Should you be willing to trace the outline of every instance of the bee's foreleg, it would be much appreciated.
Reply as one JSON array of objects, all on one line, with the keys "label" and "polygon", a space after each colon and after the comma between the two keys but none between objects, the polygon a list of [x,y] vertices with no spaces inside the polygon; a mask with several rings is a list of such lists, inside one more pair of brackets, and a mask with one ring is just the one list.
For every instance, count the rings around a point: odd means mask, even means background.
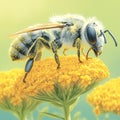
[{"label": "bee's foreleg", "polygon": [[82,61],[80,59],[80,50],[81,44],[80,46],[80,42],[79,40],[76,44],[77,50],[77,54],[79,62],[82,63]]},{"label": "bee's foreleg", "polygon": [[92,58],[88,57],[89,53],[92,49],[93,48],[89,48],[89,50],[87,52],[86,56],[86,60],[87,60]]},{"label": "bee's foreleg", "polygon": [[58,70],[60,68],[60,64],[59,57],[57,53],[57,48],[58,48],[56,43],[55,42],[54,40],[51,44],[52,50],[53,51],[55,60],[58,66],[57,67]]}]

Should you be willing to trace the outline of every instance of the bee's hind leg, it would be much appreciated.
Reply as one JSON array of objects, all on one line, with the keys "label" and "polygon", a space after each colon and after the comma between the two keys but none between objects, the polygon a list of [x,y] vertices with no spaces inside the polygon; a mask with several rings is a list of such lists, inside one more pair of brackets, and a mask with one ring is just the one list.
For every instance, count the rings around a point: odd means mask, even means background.
[{"label": "bee's hind leg", "polygon": [[25,70],[25,74],[23,80],[24,84],[26,82],[26,78],[28,74],[32,68],[36,55],[37,51],[37,44],[36,46],[37,42],[38,41],[35,41],[29,50],[27,54],[27,55],[29,58],[27,62],[26,61]]},{"label": "bee's hind leg", "polygon": [[35,62],[36,61],[40,60],[42,55],[42,51],[40,51],[36,54],[35,58]]},{"label": "bee's hind leg", "polygon": [[34,58],[29,58],[31,59],[28,59],[27,63],[26,61],[25,72],[26,72],[23,79],[24,84],[26,81],[25,80],[32,67],[34,62]]},{"label": "bee's hind leg", "polygon": [[28,74],[32,68],[34,61],[36,61],[40,60],[41,56],[42,56],[42,52],[40,52],[42,51],[38,52],[36,56],[34,57],[36,58],[32,58],[28,59],[27,63],[26,61],[25,72],[26,72],[23,79],[24,84],[26,81],[25,80]]},{"label": "bee's hind leg", "polygon": [[54,41],[51,43],[52,51],[53,51],[55,60],[58,66],[57,67],[58,70],[60,68],[60,64],[59,57],[57,53],[58,46],[57,45]]}]

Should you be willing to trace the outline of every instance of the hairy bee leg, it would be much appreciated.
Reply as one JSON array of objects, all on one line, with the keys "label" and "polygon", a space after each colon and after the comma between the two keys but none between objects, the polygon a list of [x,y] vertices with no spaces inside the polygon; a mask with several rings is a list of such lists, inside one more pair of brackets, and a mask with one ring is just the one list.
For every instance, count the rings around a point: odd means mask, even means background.
[{"label": "hairy bee leg", "polygon": [[69,49],[65,48],[64,47],[63,54],[65,57],[66,55],[66,53],[65,52]]},{"label": "hairy bee leg", "polygon": [[25,72],[26,72],[23,79],[24,84],[26,81],[25,81],[28,74],[32,68],[34,61],[34,59],[36,55],[37,51],[37,46],[36,48],[37,44],[36,46],[37,42],[37,40],[36,40],[29,50],[27,54],[27,55],[29,58],[27,62],[26,63],[25,68]]},{"label": "hairy bee leg", "polygon": [[25,74],[23,80],[24,84],[26,81],[25,80],[32,67],[34,62],[34,58],[30,58],[26,63],[25,70],[26,73]]},{"label": "hairy bee leg", "polygon": [[27,53],[27,56],[30,58],[34,58],[36,55],[36,46],[38,45],[36,45],[38,41],[36,40],[30,48]]},{"label": "hairy bee leg", "polygon": [[50,45],[48,41],[42,38],[40,38],[41,43],[47,48],[50,49]]},{"label": "hairy bee leg", "polygon": [[84,51],[84,47],[81,47],[81,51],[84,57],[85,56],[86,56]]},{"label": "hairy bee leg", "polygon": [[77,52],[78,60],[81,64],[82,62],[80,59],[80,42],[77,42]]},{"label": "hairy bee leg", "polygon": [[26,78],[28,74],[27,72],[26,72],[23,79],[23,82],[26,83]]},{"label": "hairy bee leg", "polygon": [[58,66],[57,67],[58,70],[60,68],[60,64],[59,57],[57,53],[57,45],[54,41],[51,43],[52,51],[53,51],[55,60]]},{"label": "hairy bee leg", "polygon": [[88,56],[90,51],[93,49],[91,47],[87,52],[86,56],[86,60],[90,59],[89,58]]},{"label": "hairy bee leg", "polygon": [[42,51],[41,51],[37,53],[35,57],[35,61],[41,60],[40,59],[42,55]]},{"label": "hairy bee leg", "polygon": [[57,68],[58,70],[60,68],[60,64],[59,57],[57,53],[54,53],[54,57],[57,64],[58,65]]},{"label": "hairy bee leg", "polygon": [[78,60],[81,64],[82,62],[80,59],[80,49],[77,50]]}]

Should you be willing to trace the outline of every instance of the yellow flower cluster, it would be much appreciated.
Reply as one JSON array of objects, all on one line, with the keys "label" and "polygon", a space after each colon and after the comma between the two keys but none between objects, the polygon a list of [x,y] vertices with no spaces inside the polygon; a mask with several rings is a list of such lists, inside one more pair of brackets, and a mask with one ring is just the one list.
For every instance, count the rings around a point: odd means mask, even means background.
[{"label": "yellow flower cluster", "polygon": [[80,59],[84,62],[80,64],[76,56],[61,56],[60,59],[61,67],[60,69],[56,69],[57,66],[55,61],[54,58],[49,58],[34,63],[32,70],[28,73],[25,84],[23,80],[25,73],[23,70],[13,70],[4,72],[0,72],[0,107],[3,109],[10,110],[16,113],[20,119],[24,119],[27,113],[34,109],[39,103],[37,100],[50,102],[61,107],[65,106],[65,111],[78,99],[81,94],[87,91],[94,86],[94,84],[100,81],[109,76],[109,72],[108,69],[103,62],[96,58],[91,59],[87,60],[83,57]]},{"label": "yellow flower cluster", "polygon": [[20,76],[24,73],[23,70],[19,70],[15,69],[13,70],[4,72],[0,72],[0,104],[2,100],[3,102],[4,98],[9,99],[13,97],[15,92],[14,87],[15,81],[18,79],[16,78]]},{"label": "yellow flower cluster", "polygon": [[[83,63],[79,63],[79,62],[76,56],[61,56],[60,59],[61,67],[60,69],[56,69],[57,66],[55,60],[52,58],[48,58],[42,61],[35,62],[35,63],[31,71],[28,75],[26,79],[26,90],[28,90],[29,94],[34,95],[39,92],[40,94],[40,90],[42,92],[53,92],[56,84],[62,88],[64,90],[68,90],[69,92],[72,88],[77,86],[78,87],[83,89],[81,90],[84,90],[89,86],[94,83],[98,82],[109,76],[109,72],[108,69],[102,61],[96,58],[91,59],[87,60],[83,57],[82,58]],[[22,82],[23,76],[19,79],[19,84],[23,84]]]},{"label": "yellow flower cluster", "polygon": [[[32,99],[28,96],[26,94],[24,90],[25,89],[24,84],[20,85],[18,82],[18,78],[21,76],[23,76],[24,72],[23,70],[16,69],[8,71],[0,72],[0,107],[1,109],[10,111],[14,113],[20,120],[24,120],[28,112],[29,114],[39,103],[40,102],[33,100],[35,99]],[[17,82],[17,87],[16,85]]]},{"label": "yellow flower cluster", "polygon": [[76,56],[66,56],[64,57],[60,57],[61,67],[60,69],[56,69],[56,65],[57,66],[54,59],[52,58],[48,58],[44,60],[40,61],[34,63],[34,65],[32,69],[28,75],[26,79],[26,83],[23,83],[22,79],[23,81],[24,74],[23,70],[12,70],[8,72],[1,72],[0,75],[0,87],[3,89],[0,89],[0,101],[4,98],[8,97],[10,100],[12,104],[17,105],[21,103],[25,98],[25,100],[29,99],[29,96],[35,96],[39,92],[50,93],[54,91],[55,87],[56,84],[62,88],[64,90],[68,90],[68,93],[73,87],[77,87],[76,86],[81,89],[84,90],[89,86],[94,83],[104,79],[105,77],[106,79],[109,75],[108,69],[107,68],[104,64],[103,62],[96,58],[94,59],[85,60],[85,59],[83,56],[82,59],[83,63],[79,63]]},{"label": "yellow flower cluster", "polygon": [[110,80],[103,85],[101,85],[95,88],[92,93],[88,95],[88,101],[94,106],[94,110],[96,114],[100,114],[106,112],[110,112],[115,113],[120,115],[120,78],[116,78],[118,79],[114,79]]}]

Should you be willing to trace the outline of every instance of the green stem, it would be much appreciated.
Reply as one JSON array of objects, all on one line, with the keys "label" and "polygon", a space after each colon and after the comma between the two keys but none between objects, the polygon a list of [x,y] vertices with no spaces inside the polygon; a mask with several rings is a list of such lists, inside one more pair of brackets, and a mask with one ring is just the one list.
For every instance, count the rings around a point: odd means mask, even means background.
[{"label": "green stem", "polygon": [[19,115],[18,119],[19,117],[19,120],[27,120],[27,119],[26,115],[22,114],[24,115]]},{"label": "green stem", "polygon": [[19,120],[27,120],[27,119],[26,115],[18,113],[19,112],[13,112],[13,113],[18,119]]},{"label": "green stem", "polygon": [[23,116],[24,117],[22,117],[18,120],[27,120],[27,118]]},{"label": "green stem", "polygon": [[71,120],[70,113],[70,106],[65,103],[63,107],[64,113],[64,120]]}]

